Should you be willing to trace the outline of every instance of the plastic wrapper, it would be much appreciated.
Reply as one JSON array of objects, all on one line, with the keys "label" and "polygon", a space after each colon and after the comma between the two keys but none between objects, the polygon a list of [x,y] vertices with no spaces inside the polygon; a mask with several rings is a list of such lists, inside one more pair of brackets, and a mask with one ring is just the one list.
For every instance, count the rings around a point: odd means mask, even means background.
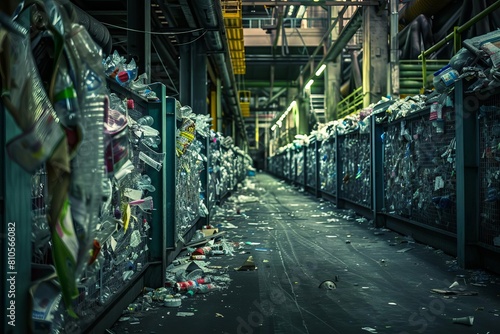
[{"label": "plastic wrapper", "polygon": [[213,119],[208,115],[196,115],[195,122],[195,127],[197,134],[201,135],[201,136],[206,138],[209,137],[210,131],[210,123]]},{"label": "plastic wrapper", "polygon": [[183,118],[183,122],[181,126],[177,131],[176,144],[176,148],[177,156],[183,155],[187,150],[190,144],[192,143],[196,136],[196,127],[195,123],[192,119],[188,118]]},{"label": "plastic wrapper", "polygon": [[134,59],[132,59],[129,64],[124,64],[122,68],[121,67],[115,77],[115,79],[120,85],[125,86],[126,86],[136,79],[138,74],[138,69]]},{"label": "plastic wrapper", "polygon": [[120,56],[117,50],[115,50],[112,54],[105,59],[103,61],[103,66],[106,76],[113,78],[117,78],[116,77],[121,68],[123,68],[126,61],[125,57]]},{"label": "plastic wrapper", "polygon": [[6,83],[4,89],[5,93],[2,99],[7,111],[12,115],[16,123],[22,131],[22,134],[14,138],[7,143],[7,151],[12,160],[19,164],[22,168],[31,173],[35,172],[44,162],[48,160],[64,138],[64,133],[59,125],[59,119],[44,89],[31,53],[31,45],[28,33],[26,29],[13,22],[3,13],[0,17],[0,22],[6,27],[10,27],[11,32],[2,36],[2,45],[4,40],[8,40],[10,44],[10,49],[2,51],[4,58],[10,58],[10,82]]}]

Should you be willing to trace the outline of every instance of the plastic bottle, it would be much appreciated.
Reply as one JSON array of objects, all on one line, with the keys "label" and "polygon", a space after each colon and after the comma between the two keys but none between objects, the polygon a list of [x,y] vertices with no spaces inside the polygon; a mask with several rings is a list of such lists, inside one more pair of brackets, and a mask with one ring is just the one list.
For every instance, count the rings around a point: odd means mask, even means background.
[{"label": "plastic bottle", "polygon": [[197,286],[198,286],[198,282],[194,280],[190,280],[190,281],[179,282],[175,284],[174,289],[176,292],[187,290],[196,290]]},{"label": "plastic bottle", "polygon": [[161,137],[159,136],[153,136],[151,137],[147,137],[142,140],[143,143],[148,146],[156,149],[161,142]]},{"label": "plastic bottle", "polygon": [[218,288],[216,285],[212,284],[202,284],[197,287],[197,292],[201,294],[202,294],[217,290]]},{"label": "plastic bottle", "polygon": [[447,65],[434,73],[433,83],[436,90],[441,93],[445,91],[448,87],[452,86],[459,76],[459,73],[449,65]]},{"label": "plastic bottle", "polygon": [[137,122],[139,125],[143,125],[152,126],[152,125],[154,122],[154,120],[152,116],[146,115],[148,116],[144,116],[138,119]]}]

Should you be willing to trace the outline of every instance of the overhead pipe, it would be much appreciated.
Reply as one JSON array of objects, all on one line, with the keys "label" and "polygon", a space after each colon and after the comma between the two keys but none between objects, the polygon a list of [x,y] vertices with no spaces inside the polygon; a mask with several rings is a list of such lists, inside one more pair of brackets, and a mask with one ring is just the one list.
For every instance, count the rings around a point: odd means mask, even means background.
[{"label": "overhead pipe", "polygon": [[198,12],[198,16],[207,30],[206,34],[207,46],[208,50],[214,53],[213,58],[220,72],[223,82],[223,87],[227,97],[227,101],[232,108],[229,108],[237,120],[244,140],[248,142],[244,126],[241,110],[239,103],[238,92],[234,73],[230,59],[227,42],[223,35],[225,35],[225,30],[220,1],[216,0],[199,0],[194,7]]},{"label": "overhead pipe", "polygon": [[427,16],[435,15],[449,4],[452,0],[442,0],[438,1],[434,0],[413,0],[404,7],[403,7],[399,13],[399,18],[400,28],[403,28],[415,19],[418,15],[423,14]]}]

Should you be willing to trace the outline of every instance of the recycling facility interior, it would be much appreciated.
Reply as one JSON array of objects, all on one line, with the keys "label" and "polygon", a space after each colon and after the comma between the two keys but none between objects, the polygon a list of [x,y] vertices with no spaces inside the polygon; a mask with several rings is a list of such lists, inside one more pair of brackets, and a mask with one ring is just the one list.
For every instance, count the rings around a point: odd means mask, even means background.
[{"label": "recycling facility interior", "polygon": [[[2,333],[57,333],[73,326],[87,332],[101,332],[110,327],[144,288],[163,289],[175,287],[167,269],[195,243],[212,242],[225,230],[217,227],[218,211],[247,180],[265,172],[340,210],[348,210],[367,220],[374,228],[392,230],[454,257],[461,269],[478,268],[498,274],[500,270],[500,92],[500,1],[444,0],[439,2],[423,0],[294,1],[206,0],[193,1],[175,0],[50,0],[30,1],[8,0],[0,3],[0,67],[2,92],[0,122],[0,185],[2,294]],[[228,244],[209,250],[229,252]]]}]

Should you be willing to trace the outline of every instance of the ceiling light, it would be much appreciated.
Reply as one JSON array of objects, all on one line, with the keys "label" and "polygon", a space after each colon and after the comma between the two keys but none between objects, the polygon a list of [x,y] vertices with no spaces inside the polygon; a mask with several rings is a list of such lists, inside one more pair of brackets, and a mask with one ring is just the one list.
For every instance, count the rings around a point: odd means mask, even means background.
[{"label": "ceiling light", "polygon": [[271,131],[275,131],[275,130],[277,126],[275,123],[271,128]]},{"label": "ceiling light", "polygon": [[291,109],[296,105],[296,101],[295,100],[291,102],[289,108],[290,109]]},{"label": "ceiling light", "polygon": [[280,121],[279,120],[276,124],[281,128],[282,126],[282,122]]},{"label": "ceiling light", "polygon": [[325,69],[326,68],[326,64],[322,64],[315,73],[316,76],[320,76]]},{"label": "ceiling light", "polygon": [[307,83],[304,88],[305,90],[309,90],[312,85],[314,82],[313,78],[312,80],[311,78]]},{"label": "ceiling light", "polygon": [[303,18],[304,14],[306,10],[306,7],[303,5],[301,5],[298,10],[297,14],[297,18]]}]

